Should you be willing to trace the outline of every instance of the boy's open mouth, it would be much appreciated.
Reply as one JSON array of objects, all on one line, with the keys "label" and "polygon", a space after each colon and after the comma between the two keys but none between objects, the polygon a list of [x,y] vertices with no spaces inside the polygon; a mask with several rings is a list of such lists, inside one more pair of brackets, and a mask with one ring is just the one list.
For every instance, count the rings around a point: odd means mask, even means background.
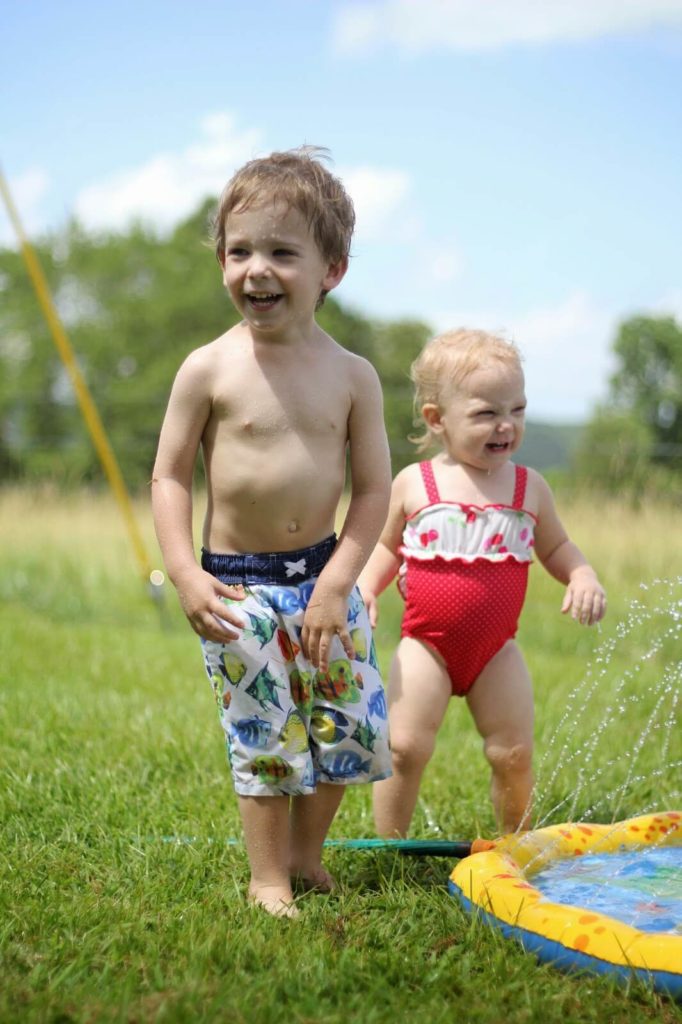
[{"label": "boy's open mouth", "polygon": [[248,303],[256,310],[262,311],[273,308],[281,298],[281,294],[269,293],[250,293],[245,296]]},{"label": "boy's open mouth", "polygon": [[486,445],[488,449],[494,452],[503,452],[507,450],[510,446],[510,442],[498,443],[491,442]]}]

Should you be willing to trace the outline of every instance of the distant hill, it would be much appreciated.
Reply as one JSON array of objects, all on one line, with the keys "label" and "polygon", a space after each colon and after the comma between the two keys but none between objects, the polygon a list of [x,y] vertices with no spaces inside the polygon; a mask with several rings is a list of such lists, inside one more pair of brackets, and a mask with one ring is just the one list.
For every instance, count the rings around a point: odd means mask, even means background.
[{"label": "distant hill", "polygon": [[551,469],[565,469],[569,467],[571,457],[580,439],[582,429],[581,425],[571,424],[555,424],[527,421],[524,439],[518,457],[521,462],[541,472]]}]

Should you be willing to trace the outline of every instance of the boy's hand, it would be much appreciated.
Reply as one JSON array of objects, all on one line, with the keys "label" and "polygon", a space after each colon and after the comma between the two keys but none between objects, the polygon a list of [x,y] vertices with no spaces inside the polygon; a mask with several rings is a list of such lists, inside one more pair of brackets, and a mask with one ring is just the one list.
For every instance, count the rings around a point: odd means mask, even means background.
[{"label": "boy's hand", "polygon": [[355,659],[355,650],[348,629],[348,613],[347,596],[326,590],[319,593],[315,587],[305,613],[301,635],[301,642],[304,655],[319,671],[326,672],[329,665],[329,653],[334,636],[338,635],[348,659]]},{"label": "boy's hand", "polygon": [[593,571],[588,568],[581,568],[573,571],[561,608],[562,614],[570,611],[573,619],[585,625],[591,625],[601,620],[606,612],[606,594]]},{"label": "boy's hand", "polygon": [[241,617],[222,601],[221,597],[239,601],[243,600],[246,595],[241,584],[234,586],[226,585],[197,566],[192,572],[174,582],[182,608],[194,631],[200,636],[207,640],[219,643],[226,643],[238,638],[240,629],[245,625]]}]

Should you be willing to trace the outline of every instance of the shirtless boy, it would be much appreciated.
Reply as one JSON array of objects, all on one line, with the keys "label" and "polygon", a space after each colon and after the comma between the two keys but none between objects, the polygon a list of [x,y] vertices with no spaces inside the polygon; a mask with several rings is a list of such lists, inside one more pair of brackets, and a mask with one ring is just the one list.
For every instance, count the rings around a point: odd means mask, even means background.
[{"label": "shirtless boy", "polygon": [[[249,900],[276,915],[296,916],[291,879],[308,888],[329,890],[334,882],[321,863],[323,843],[347,784],[376,781],[390,775],[385,702],[367,615],[355,583],[385,522],[390,490],[390,468],[378,377],[368,362],[342,348],[317,325],[314,313],[346,272],[355,212],[341,184],[319,161],[319,151],[306,147],[250,161],[226,184],[215,220],[216,250],[225,286],[243,321],[189,356],[176,375],[161,433],[153,477],[152,500],[156,530],[166,567],[188,620],[202,641],[206,667],[218,701],[250,864]],[[195,557],[192,533],[192,475],[200,447],[206,471],[207,497],[201,567]],[[335,517],[344,486],[348,450],[352,493],[340,536],[334,536]]]}]

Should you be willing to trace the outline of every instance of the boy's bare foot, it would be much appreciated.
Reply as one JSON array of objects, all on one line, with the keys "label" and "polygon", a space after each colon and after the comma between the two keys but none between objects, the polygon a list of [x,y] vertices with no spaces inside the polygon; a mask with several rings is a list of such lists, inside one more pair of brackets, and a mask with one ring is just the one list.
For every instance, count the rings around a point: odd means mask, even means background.
[{"label": "boy's bare foot", "polygon": [[318,867],[301,871],[292,872],[292,881],[296,889],[305,892],[315,892],[325,894],[331,893],[336,887],[336,882],[333,876],[320,864]]},{"label": "boy's bare foot", "polygon": [[273,916],[280,917],[294,918],[298,917],[300,912],[294,903],[293,895],[290,889],[281,886],[271,885],[265,885],[255,886],[251,884],[248,890],[248,900],[251,905],[261,908]]}]

